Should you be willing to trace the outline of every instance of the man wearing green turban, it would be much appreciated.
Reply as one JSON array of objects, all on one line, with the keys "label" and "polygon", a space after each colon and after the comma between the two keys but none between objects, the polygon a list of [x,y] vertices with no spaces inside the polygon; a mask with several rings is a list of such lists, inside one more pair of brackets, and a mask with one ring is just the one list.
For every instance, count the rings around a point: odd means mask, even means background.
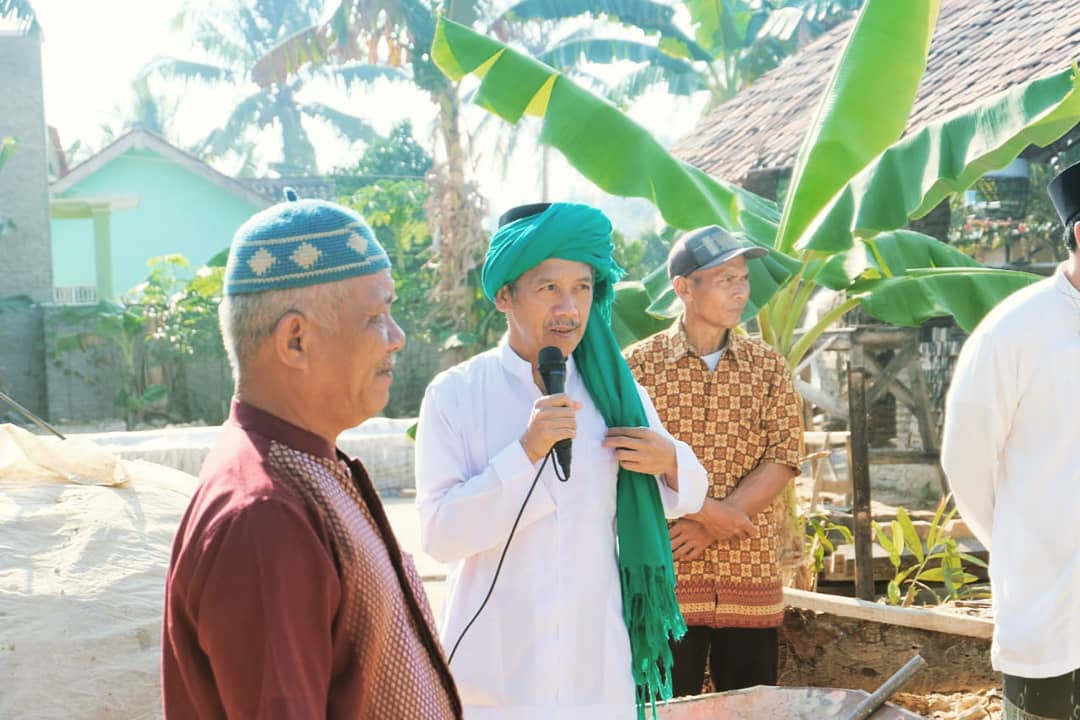
[{"label": "man wearing green turban", "polygon": [[[498,346],[440,374],[428,387],[421,409],[417,439],[416,472],[423,549],[438,560],[453,564],[440,627],[468,720],[626,719],[643,717],[650,704],[671,696],[669,641],[686,631],[675,597],[671,550],[665,519],[699,511],[706,493],[706,473],[688,446],[666,433],[646,392],[633,380],[610,327],[614,285],[622,272],[612,259],[611,224],[602,212],[583,205],[560,203],[519,207],[505,214],[487,252],[482,278],[485,294],[507,318],[508,331]],[[555,346],[566,359],[565,392],[548,396],[536,364],[539,351]],[[551,454],[556,442],[572,438],[570,477],[565,483]]]}]

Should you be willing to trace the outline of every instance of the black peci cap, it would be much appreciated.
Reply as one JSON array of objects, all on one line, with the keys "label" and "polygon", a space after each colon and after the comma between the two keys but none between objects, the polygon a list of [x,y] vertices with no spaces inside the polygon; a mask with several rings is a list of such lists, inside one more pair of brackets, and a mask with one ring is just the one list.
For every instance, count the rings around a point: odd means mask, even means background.
[{"label": "black peci cap", "polygon": [[498,226],[500,228],[517,220],[535,215],[545,211],[550,207],[551,203],[534,203],[516,206],[506,211],[499,217]]},{"label": "black peci cap", "polygon": [[1080,163],[1076,163],[1064,170],[1052,179],[1046,188],[1054,207],[1061,220],[1062,224],[1066,224],[1080,213]]}]

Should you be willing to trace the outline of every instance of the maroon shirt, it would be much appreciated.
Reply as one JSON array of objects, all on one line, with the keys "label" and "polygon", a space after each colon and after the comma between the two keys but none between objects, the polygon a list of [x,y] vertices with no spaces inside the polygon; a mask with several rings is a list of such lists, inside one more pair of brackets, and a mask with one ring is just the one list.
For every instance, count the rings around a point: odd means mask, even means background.
[{"label": "maroon shirt", "polygon": [[400,552],[370,480],[359,462],[345,460],[323,439],[253,407],[234,400],[231,414],[201,471],[201,482],[177,531],[167,576],[163,638],[163,695],[165,718],[461,718],[460,704],[435,634],[427,601],[410,558]]}]

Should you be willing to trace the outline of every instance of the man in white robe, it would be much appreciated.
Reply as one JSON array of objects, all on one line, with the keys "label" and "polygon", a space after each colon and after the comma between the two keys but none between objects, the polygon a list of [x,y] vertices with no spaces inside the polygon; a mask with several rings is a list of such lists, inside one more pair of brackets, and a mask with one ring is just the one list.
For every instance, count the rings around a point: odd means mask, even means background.
[{"label": "man in white robe", "polygon": [[990,660],[1003,675],[1003,719],[1008,720],[1074,720],[1080,717],[1080,450],[1071,427],[1080,410],[1080,384],[1075,377],[1080,364],[1080,257],[1076,248],[1080,233],[1080,163],[1059,173],[1047,189],[1064,226],[1069,255],[1053,275],[1009,296],[988,313],[965,343],[953,375],[947,400],[941,459],[962,517],[990,552],[990,574],[996,620]]},{"label": "man in white robe", "polygon": [[[494,237],[485,268],[485,291],[507,318],[509,330],[497,347],[444,372],[430,384],[422,404],[417,438],[416,475],[423,547],[434,559],[453,564],[439,628],[469,720],[629,719],[651,700],[665,695],[654,686],[643,692],[648,668],[632,673],[632,651],[621,586],[619,549],[636,545],[620,525],[617,545],[616,514],[620,467],[656,478],[635,477],[630,482],[655,483],[657,528],[671,560],[662,514],[672,518],[700,510],[706,491],[706,473],[688,446],[665,432],[645,391],[633,381],[615,345],[599,374],[605,380],[624,377],[643,408],[646,427],[609,427],[591,394],[581,359],[598,364],[597,355],[575,353],[587,332],[610,331],[601,312],[595,312],[594,295],[610,298],[610,224],[601,212],[580,205],[529,206]],[[565,393],[547,396],[535,364],[539,349],[557,346],[567,358]],[[573,438],[571,472],[568,482],[559,481],[554,458],[544,461],[556,440]],[[593,238],[600,249],[560,251],[558,239],[570,233]],[[543,468],[525,507],[500,570],[500,555],[536,475]],[[506,282],[493,277],[507,270],[505,252],[523,252]],[[486,598],[497,572],[498,580],[485,607],[462,639],[462,634]],[[655,648],[659,656],[641,665],[664,666],[663,649]],[[678,636],[682,632],[675,623],[665,629]]]}]

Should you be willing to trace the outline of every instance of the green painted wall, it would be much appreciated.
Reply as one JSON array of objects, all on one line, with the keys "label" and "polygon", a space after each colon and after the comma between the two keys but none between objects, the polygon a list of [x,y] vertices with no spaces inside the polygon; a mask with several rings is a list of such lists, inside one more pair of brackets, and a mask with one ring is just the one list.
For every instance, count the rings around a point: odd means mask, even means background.
[{"label": "green painted wall", "polygon": [[[172,253],[183,254],[196,268],[228,245],[236,228],[260,207],[150,150],[130,150],[62,193],[63,197],[90,197],[138,195],[138,207],[113,212],[111,222],[114,294],[122,294],[143,281],[148,273],[146,262],[149,258]],[[53,219],[52,226],[53,279],[56,286],[95,285],[93,223],[91,219],[69,220]]]}]

